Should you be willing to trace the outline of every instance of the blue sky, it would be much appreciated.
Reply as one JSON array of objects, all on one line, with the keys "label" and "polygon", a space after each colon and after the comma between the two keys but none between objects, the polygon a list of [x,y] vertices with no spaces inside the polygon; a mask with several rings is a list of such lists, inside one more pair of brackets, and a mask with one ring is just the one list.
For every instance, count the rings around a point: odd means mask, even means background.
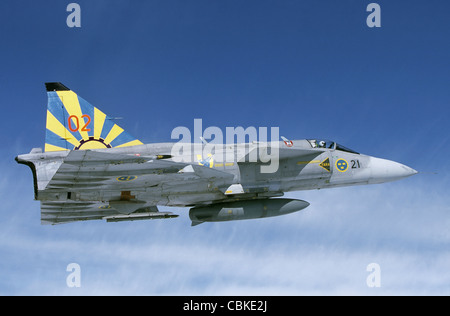
[{"label": "blue sky", "polygon": [[[448,19],[450,4],[443,1],[377,1],[381,8],[381,28],[368,28],[366,22],[368,1],[77,1],[81,8],[81,28],[69,28],[66,24],[68,1],[4,1],[0,3],[0,89],[3,114],[1,155],[0,294],[65,294],[151,294],[242,295],[343,294],[379,295],[384,294],[450,294],[450,226],[448,189],[449,185],[450,23]],[[56,226],[40,226],[39,202],[33,201],[31,170],[13,161],[16,155],[44,145],[46,97],[44,82],[60,81],[109,115],[123,117],[119,124],[144,143],[170,141],[171,131],[178,126],[193,128],[194,118],[201,118],[204,126],[280,127],[280,134],[292,139],[313,137],[333,139],[362,153],[398,161],[423,172],[414,177],[388,184],[291,193],[286,196],[308,200],[312,205],[301,212],[282,217],[251,221],[204,224],[191,228],[186,209],[173,209],[181,216],[177,219],[126,223],[87,222]],[[68,288],[66,266],[74,261],[82,268],[81,288]],[[381,266],[381,288],[368,288],[366,266],[374,261]]]}]

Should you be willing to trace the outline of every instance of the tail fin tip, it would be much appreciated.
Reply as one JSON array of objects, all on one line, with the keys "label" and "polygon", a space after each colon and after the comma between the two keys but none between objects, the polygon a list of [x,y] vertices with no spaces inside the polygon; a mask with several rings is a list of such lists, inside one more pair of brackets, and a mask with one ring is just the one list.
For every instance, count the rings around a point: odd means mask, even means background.
[{"label": "tail fin tip", "polygon": [[70,91],[70,89],[63,84],[59,82],[46,82],[45,84],[47,92],[52,91]]}]

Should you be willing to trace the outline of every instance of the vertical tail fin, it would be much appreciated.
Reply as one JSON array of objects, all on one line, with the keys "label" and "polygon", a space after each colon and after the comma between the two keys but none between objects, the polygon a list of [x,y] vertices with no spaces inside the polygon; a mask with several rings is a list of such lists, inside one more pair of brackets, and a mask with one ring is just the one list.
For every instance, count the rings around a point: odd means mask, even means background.
[{"label": "vertical tail fin", "polygon": [[48,99],[45,148],[45,152],[54,151],[79,150],[132,146],[143,144],[141,142],[126,132],[116,124],[109,117],[65,86],[60,83],[45,83],[47,89]]}]

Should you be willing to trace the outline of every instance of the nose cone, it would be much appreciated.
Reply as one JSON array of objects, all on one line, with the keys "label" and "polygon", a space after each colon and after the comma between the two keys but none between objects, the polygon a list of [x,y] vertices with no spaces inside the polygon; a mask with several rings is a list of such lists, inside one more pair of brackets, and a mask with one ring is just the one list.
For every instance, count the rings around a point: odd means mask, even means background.
[{"label": "nose cone", "polygon": [[417,171],[405,165],[392,161],[384,159],[371,157],[370,166],[372,176],[370,183],[379,183],[398,180],[404,178],[411,176],[418,173]]}]

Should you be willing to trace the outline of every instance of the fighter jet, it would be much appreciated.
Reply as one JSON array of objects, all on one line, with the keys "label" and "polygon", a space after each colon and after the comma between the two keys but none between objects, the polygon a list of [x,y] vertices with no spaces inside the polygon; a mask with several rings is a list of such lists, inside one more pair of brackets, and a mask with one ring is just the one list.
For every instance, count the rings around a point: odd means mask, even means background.
[{"label": "fighter jet", "polygon": [[[284,137],[280,140],[268,142],[254,142],[211,145],[203,139],[197,143],[162,143],[144,144],[119,127],[111,118],[59,82],[45,83],[48,96],[45,149],[33,148],[30,153],[17,156],[15,160],[30,167],[33,175],[34,198],[41,202],[41,224],[56,224],[90,220],[105,220],[109,222],[172,218],[179,216],[171,212],[158,210],[158,206],[179,207],[190,207],[189,215],[193,226],[206,222],[214,222],[271,217],[296,212],[309,206],[308,202],[297,199],[282,198],[285,192],[379,183],[397,180],[416,174],[416,170],[396,162],[361,154],[332,141],[317,139],[290,140]],[[205,150],[208,146],[214,148],[205,155]]]}]

